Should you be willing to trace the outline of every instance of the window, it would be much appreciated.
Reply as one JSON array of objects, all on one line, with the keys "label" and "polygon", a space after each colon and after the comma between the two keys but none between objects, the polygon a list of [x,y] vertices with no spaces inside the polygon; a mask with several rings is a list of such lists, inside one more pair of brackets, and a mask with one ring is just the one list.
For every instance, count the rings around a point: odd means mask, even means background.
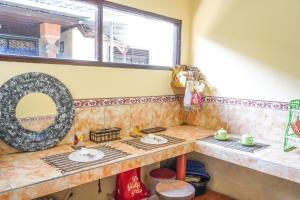
[{"label": "window", "polygon": [[85,60],[96,60],[96,28],[97,6],[90,4],[68,0],[24,0],[20,1],[16,0],[0,0],[0,53],[6,55],[27,56],[34,57],[55,58]]},{"label": "window", "polygon": [[113,3],[99,0],[89,1],[67,0],[0,0],[0,60],[6,60],[32,62],[55,63],[101,66],[124,67],[167,69],[179,63],[180,59],[180,43],[181,21]]},{"label": "window", "polygon": [[123,11],[122,8],[113,8],[104,6],[103,11],[103,35],[102,52],[103,62],[110,62],[132,64],[134,64],[168,66],[174,66],[177,61],[177,48],[178,24],[160,19],[155,18],[149,15],[143,15],[135,13],[131,11]]}]

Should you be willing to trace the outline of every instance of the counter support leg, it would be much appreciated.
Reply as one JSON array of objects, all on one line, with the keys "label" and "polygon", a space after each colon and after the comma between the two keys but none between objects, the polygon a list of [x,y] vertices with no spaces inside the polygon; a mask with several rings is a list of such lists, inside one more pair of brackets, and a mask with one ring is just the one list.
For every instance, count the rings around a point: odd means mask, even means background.
[{"label": "counter support leg", "polygon": [[180,155],[182,156],[178,156],[177,159],[177,165],[176,172],[177,180],[181,180],[183,181],[185,180],[186,166],[186,155]]}]

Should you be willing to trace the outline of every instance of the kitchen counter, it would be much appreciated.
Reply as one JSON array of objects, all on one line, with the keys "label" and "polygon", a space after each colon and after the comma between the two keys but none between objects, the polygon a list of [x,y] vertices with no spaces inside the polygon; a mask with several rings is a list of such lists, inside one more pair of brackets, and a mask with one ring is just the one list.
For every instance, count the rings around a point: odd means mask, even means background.
[{"label": "kitchen counter", "polygon": [[[50,194],[103,178],[138,167],[155,163],[170,158],[195,151],[210,156],[269,174],[300,183],[300,150],[297,149],[288,153],[284,153],[280,144],[271,144],[272,146],[255,153],[247,153],[196,140],[212,135],[215,131],[192,126],[179,126],[177,127],[171,127],[166,131],[161,133],[183,139],[187,139],[184,142],[148,151],[141,150],[117,141],[106,143],[111,146],[131,154],[131,155],[99,165],[85,168],[76,171],[63,174],[55,168],[45,163],[41,158],[50,155],[73,151],[71,147],[67,145],[63,145],[43,151],[24,153],[18,153],[0,156],[0,200],[12,199],[14,200],[23,199],[31,199]],[[88,143],[88,146],[93,146],[93,143]]]},{"label": "kitchen counter", "polygon": [[[267,174],[275,176],[295,182],[300,184],[300,149],[296,149],[292,151],[288,152],[283,152],[283,145],[278,143],[270,143],[263,141],[255,140],[258,142],[271,145],[268,147],[260,150],[254,153],[250,153],[228,148],[198,140],[195,144],[195,148],[194,151],[196,152],[222,160],[233,163],[237,165],[245,167]],[[234,134],[228,134],[232,137],[239,138],[239,136]]]},{"label": "kitchen counter", "polygon": [[[0,200],[13,199],[13,200],[24,199],[31,199],[50,194],[93,181],[123,172],[134,168],[151,164],[173,157],[192,152],[194,149],[194,145],[197,138],[203,138],[213,133],[213,131],[190,126],[182,126],[180,127],[171,127],[161,133],[184,139],[186,139],[184,142],[148,151],[141,150],[117,141],[106,143],[111,146],[131,154],[131,155],[113,161],[107,162],[101,165],[85,168],[72,172],[63,174],[55,168],[47,164],[40,159],[46,156],[67,152],[74,150],[70,146],[66,145],[58,146],[44,151],[23,153],[18,153],[0,156]],[[87,145],[88,146],[92,146],[96,144]]]}]

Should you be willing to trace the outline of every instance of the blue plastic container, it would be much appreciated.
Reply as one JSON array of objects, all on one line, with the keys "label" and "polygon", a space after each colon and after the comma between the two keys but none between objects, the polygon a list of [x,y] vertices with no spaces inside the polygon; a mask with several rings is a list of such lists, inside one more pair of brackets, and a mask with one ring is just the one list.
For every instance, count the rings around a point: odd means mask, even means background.
[{"label": "blue plastic container", "polygon": [[206,169],[205,165],[201,162],[199,161],[187,160],[186,165],[186,174],[191,175],[200,176],[204,176],[205,178],[206,174],[207,176]]}]

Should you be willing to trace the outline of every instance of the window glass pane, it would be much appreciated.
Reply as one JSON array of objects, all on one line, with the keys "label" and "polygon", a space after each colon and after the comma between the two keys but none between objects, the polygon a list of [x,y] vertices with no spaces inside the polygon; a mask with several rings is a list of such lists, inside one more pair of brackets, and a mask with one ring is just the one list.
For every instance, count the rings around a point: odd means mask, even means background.
[{"label": "window glass pane", "polygon": [[96,60],[96,31],[97,7],[87,3],[71,0],[0,0],[0,54],[11,55],[28,56],[52,58],[74,59],[85,60]]},{"label": "window glass pane", "polygon": [[174,54],[174,49],[176,49],[176,33],[178,28],[176,24],[132,13],[122,11],[106,7],[103,7],[103,62],[110,62],[132,64],[150,65],[169,66],[174,66],[176,54]]}]

